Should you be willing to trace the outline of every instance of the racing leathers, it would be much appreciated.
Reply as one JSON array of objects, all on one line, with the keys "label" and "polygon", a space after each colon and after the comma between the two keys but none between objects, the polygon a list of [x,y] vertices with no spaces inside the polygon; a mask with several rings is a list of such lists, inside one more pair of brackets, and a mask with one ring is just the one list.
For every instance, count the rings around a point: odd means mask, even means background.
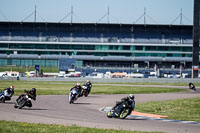
[{"label": "racing leathers", "polygon": [[123,108],[123,104],[124,102],[125,106],[128,106],[132,104],[133,101],[134,103],[134,100],[129,98],[130,97],[125,97],[120,100],[122,101],[117,101],[115,106],[112,108],[114,110],[117,106],[118,108],[116,112],[116,115],[119,115],[124,107]]},{"label": "racing leathers", "polygon": [[[7,88],[2,91],[3,92],[4,92],[4,97],[5,96],[7,100],[10,100],[14,93],[14,89],[12,88]],[[3,93],[2,93],[2,94],[3,94]]]},{"label": "racing leathers", "polygon": [[92,87],[92,83],[91,82],[87,82],[83,85],[87,86],[88,90],[88,95],[90,92]]},{"label": "racing leathers", "polygon": [[78,92],[78,97],[81,97],[82,95],[81,91],[82,93],[82,87],[79,85],[78,87],[77,85],[75,86],[74,87],[70,89],[70,93],[73,89],[76,89]]}]

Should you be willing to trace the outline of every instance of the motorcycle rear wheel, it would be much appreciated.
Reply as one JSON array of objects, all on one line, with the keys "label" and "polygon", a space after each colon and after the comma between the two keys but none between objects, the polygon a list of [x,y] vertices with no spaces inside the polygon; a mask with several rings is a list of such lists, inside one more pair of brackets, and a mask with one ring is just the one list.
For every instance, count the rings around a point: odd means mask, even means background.
[{"label": "motorcycle rear wheel", "polygon": [[112,114],[110,110],[107,114],[108,119],[109,118],[112,118]]},{"label": "motorcycle rear wheel", "polygon": [[18,106],[18,109],[22,109],[26,104],[27,100],[26,102],[24,98],[22,101],[21,100]]},{"label": "motorcycle rear wheel", "polygon": [[19,105],[21,106],[18,106],[18,109],[22,109],[23,105]]},{"label": "motorcycle rear wheel", "polygon": [[17,108],[18,107],[17,102],[14,106],[14,108]]},{"label": "motorcycle rear wheel", "polygon": [[87,91],[84,95],[85,95],[86,98],[88,95]]}]

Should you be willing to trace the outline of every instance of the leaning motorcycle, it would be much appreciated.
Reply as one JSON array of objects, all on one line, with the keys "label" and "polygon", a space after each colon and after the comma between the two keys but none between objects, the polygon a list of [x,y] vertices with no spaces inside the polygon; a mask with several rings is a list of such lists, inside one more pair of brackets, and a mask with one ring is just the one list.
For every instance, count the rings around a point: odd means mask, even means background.
[{"label": "leaning motorcycle", "polygon": [[79,96],[78,91],[78,90],[74,88],[70,91],[69,98],[69,102],[70,104],[75,102],[78,98],[78,94]]},{"label": "leaning motorcycle", "polygon": [[6,103],[4,102],[10,100],[11,100],[12,95],[9,94],[9,96],[7,90],[3,90],[0,94],[0,102]]},{"label": "leaning motorcycle", "polygon": [[107,117],[110,118],[114,117],[117,118],[124,119],[129,115],[130,115],[133,110],[134,110],[135,106],[135,101],[133,101],[129,104],[125,103],[124,102],[118,105],[112,109],[107,113]]},{"label": "leaning motorcycle", "polygon": [[24,94],[20,96],[21,97],[17,99],[15,104],[14,107],[20,109],[26,106],[28,107],[32,107],[31,98],[27,95],[29,94]]},{"label": "leaning motorcycle", "polygon": [[82,87],[82,96],[83,94],[86,98],[89,94],[89,90],[88,86],[84,85]]},{"label": "leaning motorcycle", "polygon": [[189,85],[189,89],[196,91],[196,88],[194,84],[190,82]]}]

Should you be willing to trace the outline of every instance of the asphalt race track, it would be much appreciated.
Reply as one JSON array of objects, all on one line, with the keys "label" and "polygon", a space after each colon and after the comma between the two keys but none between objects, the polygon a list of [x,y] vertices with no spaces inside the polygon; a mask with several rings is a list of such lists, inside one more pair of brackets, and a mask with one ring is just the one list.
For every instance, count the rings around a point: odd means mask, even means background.
[{"label": "asphalt race track", "polygon": [[[187,124],[175,122],[170,122],[154,120],[145,119],[137,118],[128,118],[124,120],[116,119],[114,118],[110,119],[106,117],[106,113],[100,112],[99,109],[103,107],[114,106],[115,102],[123,97],[128,95],[90,95],[86,97],[79,98],[74,104],[69,104],[68,100],[68,96],[64,95],[51,95],[47,96],[43,95],[41,96],[37,96],[37,100],[33,102],[33,108],[24,108],[20,110],[14,108],[14,102],[17,97],[13,97],[12,100],[5,103],[0,103],[0,120],[4,120],[25,122],[36,123],[57,124],[70,125],[75,124],[79,126],[92,127],[100,128],[123,129],[128,130],[151,131],[157,131],[173,133],[196,133],[200,131],[200,124]],[[135,94],[136,107],[137,109],[137,103],[152,101],[164,100],[179,99],[195,97],[200,97],[200,92],[190,92],[186,93],[150,94]]]}]

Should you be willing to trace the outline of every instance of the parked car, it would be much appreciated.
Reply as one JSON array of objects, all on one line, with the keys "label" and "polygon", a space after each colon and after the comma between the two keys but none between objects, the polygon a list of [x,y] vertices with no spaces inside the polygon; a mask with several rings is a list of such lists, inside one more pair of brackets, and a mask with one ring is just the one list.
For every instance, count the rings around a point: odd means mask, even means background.
[{"label": "parked car", "polygon": [[143,74],[139,72],[136,72],[132,74],[132,77],[135,78],[144,78],[144,74]]}]

